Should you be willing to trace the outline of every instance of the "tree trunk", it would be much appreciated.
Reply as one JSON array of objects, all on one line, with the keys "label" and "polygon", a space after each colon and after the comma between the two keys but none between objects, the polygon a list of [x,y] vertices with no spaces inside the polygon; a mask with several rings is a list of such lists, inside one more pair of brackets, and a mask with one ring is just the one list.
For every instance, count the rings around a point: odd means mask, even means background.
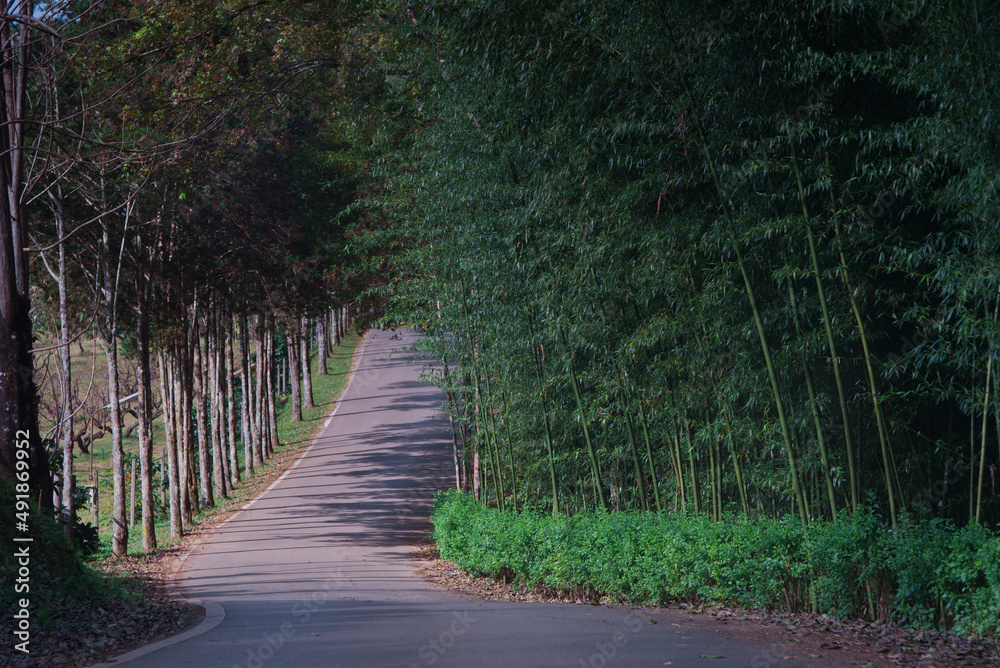
[{"label": "tree trunk", "polygon": [[127,553],[128,531],[125,494],[124,454],[122,438],[117,351],[117,320],[116,315],[117,275],[112,274],[112,259],[110,249],[110,233],[105,220],[100,241],[100,290],[104,305],[103,320],[100,327],[101,341],[106,353],[108,380],[108,406],[112,440],[113,498],[112,527],[112,555],[123,556]]},{"label": "tree trunk", "polygon": [[297,321],[293,319],[285,328],[286,338],[286,349],[288,357],[289,375],[289,383],[291,390],[292,421],[302,421],[302,396],[301,389],[302,385],[300,355],[300,350]]},{"label": "tree trunk", "polygon": [[317,319],[322,325],[325,348],[324,361],[332,355],[333,350],[331,329],[329,317],[321,317]]},{"label": "tree trunk", "polygon": [[266,353],[265,357],[266,363],[265,373],[266,381],[266,400],[268,412],[268,435],[267,446],[272,455],[278,446],[275,383],[274,350],[274,323],[272,318],[269,324],[265,345]]},{"label": "tree trunk", "polygon": [[222,442],[222,429],[221,400],[219,384],[220,377],[219,368],[219,341],[217,325],[217,305],[212,305],[209,309],[206,319],[205,354],[207,386],[208,384],[209,416],[211,433],[212,479],[215,498],[224,499],[228,497],[224,456],[224,446]]},{"label": "tree trunk", "polygon": [[153,405],[151,387],[151,373],[149,343],[149,280],[144,280],[137,303],[138,311],[137,342],[139,406],[139,448],[141,481],[142,533],[143,550],[147,552],[157,549],[155,530],[152,471],[153,463],[152,440],[152,419]]},{"label": "tree trunk", "polygon": [[300,356],[302,379],[303,398],[305,407],[315,408],[312,387],[312,378],[310,354],[310,344],[311,338],[309,328],[309,321],[306,317],[301,320],[302,329],[299,348]]},{"label": "tree trunk", "polygon": [[185,469],[188,506],[188,514],[185,518],[186,523],[191,526],[193,515],[199,513],[199,479],[196,454],[197,440],[197,419],[192,419],[192,413],[195,409],[195,355],[199,339],[197,328],[197,321],[193,317],[188,329],[184,355],[184,404],[183,413],[185,425]]},{"label": "tree trunk", "polygon": [[112,325],[102,341],[106,354],[108,378],[108,394],[112,443],[113,493],[112,536],[112,552],[114,556],[125,556],[127,552],[128,526],[126,515],[124,459],[121,424],[121,413],[119,401],[119,383],[117,357],[117,339]]},{"label": "tree trunk", "polygon": [[191,415],[191,376],[187,343],[188,333],[185,327],[185,335],[183,343],[178,345],[174,356],[175,374],[174,372],[175,395],[178,437],[178,471],[182,518],[183,524],[190,527],[193,519],[191,464],[193,445],[193,439]]},{"label": "tree trunk", "polygon": [[316,319],[317,341],[317,355],[318,373],[325,376],[328,373],[326,359],[329,354],[329,349],[327,319],[323,318]]},{"label": "tree trunk", "polygon": [[252,404],[249,357],[249,346],[248,319],[246,313],[242,312],[240,316],[239,327],[241,367],[241,387],[242,391],[241,404],[241,422],[245,462],[245,472],[248,478],[254,474],[254,465],[259,463],[255,456],[254,441],[254,432],[253,421],[251,416]]},{"label": "tree trunk", "polygon": [[[30,23],[16,18],[18,12],[31,16],[33,9],[30,2],[9,3],[7,16],[0,20],[0,79],[0,107],[3,111],[2,146],[0,153],[0,191],[5,199],[0,211],[0,477],[18,481],[18,493],[29,490],[45,511],[53,508],[53,486],[46,456],[40,440],[37,415],[38,394],[35,384],[31,348],[33,339],[30,306],[28,263],[24,250],[29,241],[24,201],[24,132],[29,51],[36,44]],[[16,454],[24,445],[28,449],[29,473],[26,480],[17,479]]]},{"label": "tree trunk", "polygon": [[195,410],[197,423],[197,442],[198,446],[200,497],[202,506],[214,506],[214,498],[211,482],[208,426],[205,405],[205,366],[201,346],[197,306],[197,301],[194,308],[193,319],[195,325],[193,338],[191,342],[193,355],[193,368],[192,373]]},{"label": "tree trunk", "polygon": [[236,433],[236,420],[234,390],[234,341],[232,317],[227,315],[225,340],[226,391],[227,429],[230,457],[230,486],[234,487],[240,479]]},{"label": "tree trunk", "polygon": [[[65,243],[59,242],[58,247],[57,271],[51,273],[57,284],[59,304],[59,346],[58,351],[60,367],[60,425],[58,436],[63,456],[61,505],[64,534],[72,541],[75,510],[73,499],[74,479],[73,454],[72,366],[71,359],[66,257]],[[61,192],[58,188],[55,193],[50,192],[49,199],[50,207],[56,226],[56,234],[58,239],[62,240],[65,234],[65,218]]]},{"label": "tree trunk", "polygon": [[176,343],[172,357],[172,373],[174,412],[175,438],[177,442],[178,456],[177,460],[178,482],[178,490],[182,523],[187,525],[191,520],[190,501],[188,494],[187,461],[188,457],[187,452],[189,436],[188,432],[190,422],[189,415],[184,412],[188,405],[186,397],[187,392],[186,361],[183,356],[186,348],[180,343]]},{"label": "tree trunk", "polygon": [[257,315],[254,329],[255,337],[256,366],[255,371],[256,382],[255,441],[256,449],[254,463],[260,466],[267,457],[267,448],[265,444],[267,437],[267,405],[265,396],[267,383],[265,370],[264,315]]},{"label": "tree trunk", "polygon": [[163,418],[166,446],[170,527],[171,538],[179,538],[182,534],[182,527],[180,505],[178,466],[176,416],[173,393],[172,361],[167,361],[165,352],[161,349],[158,354],[158,361],[161,383],[161,392],[163,408]]}]

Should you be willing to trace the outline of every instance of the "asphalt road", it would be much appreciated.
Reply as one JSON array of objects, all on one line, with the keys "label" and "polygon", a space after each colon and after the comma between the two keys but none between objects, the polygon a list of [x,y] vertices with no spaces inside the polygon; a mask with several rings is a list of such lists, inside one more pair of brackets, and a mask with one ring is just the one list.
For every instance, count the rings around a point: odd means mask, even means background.
[{"label": "asphalt road", "polygon": [[414,333],[373,331],[366,336],[354,376],[320,437],[288,473],[249,506],[220,527],[186,557],[182,594],[203,603],[208,616],[200,626],[180,635],[119,657],[115,663],[154,668],[203,668],[435,666],[677,666],[746,667],[828,665],[821,661],[784,660],[772,645],[749,643],[675,611],[623,607],[483,601],[436,588],[414,574],[418,564],[411,547],[430,527],[427,516],[432,494],[453,482],[450,434],[439,389],[418,380],[425,363],[409,349],[417,337]]}]

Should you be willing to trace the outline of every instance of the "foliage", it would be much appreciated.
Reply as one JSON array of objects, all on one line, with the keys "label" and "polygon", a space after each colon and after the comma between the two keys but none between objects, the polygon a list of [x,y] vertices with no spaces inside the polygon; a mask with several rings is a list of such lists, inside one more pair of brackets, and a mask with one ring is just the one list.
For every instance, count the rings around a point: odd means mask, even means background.
[{"label": "foliage", "polygon": [[996,636],[1000,631],[1000,566],[996,560],[1000,536],[978,525],[959,529],[939,520],[906,518],[896,530],[884,528],[868,508],[835,522],[814,522],[805,532],[794,516],[748,521],[729,516],[717,523],[702,515],[686,513],[629,513],[583,512],[570,517],[530,512],[503,512],[480,505],[468,494],[454,491],[437,495],[433,512],[434,536],[442,557],[475,574],[499,578],[563,594],[603,598],[634,604],[707,603],[825,613],[840,618],[876,618],[914,627],[937,627],[961,633]]},{"label": "foliage", "polygon": [[[16,498],[13,484],[0,478],[0,494],[12,501],[4,504],[0,525],[0,537],[7,546],[28,546],[30,557],[30,577],[27,583],[30,588],[27,598],[34,606],[32,614],[36,616],[50,604],[67,599],[89,600],[91,596],[105,595],[109,590],[89,569],[82,565],[77,553],[64,536],[61,527],[39,510],[34,503],[29,504],[28,532],[16,531],[15,510],[12,500]],[[13,584],[18,576],[19,563],[14,554],[16,549],[7,549],[0,560],[0,573],[9,586],[5,587],[0,598],[0,609],[13,614],[19,597]],[[13,541],[16,536],[32,538],[30,542],[20,543]]]}]

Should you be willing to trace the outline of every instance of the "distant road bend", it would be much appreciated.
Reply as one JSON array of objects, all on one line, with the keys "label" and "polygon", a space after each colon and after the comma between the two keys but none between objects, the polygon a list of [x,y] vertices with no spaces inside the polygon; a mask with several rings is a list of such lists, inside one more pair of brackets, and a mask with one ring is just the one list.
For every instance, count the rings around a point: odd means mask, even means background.
[{"label": "distant road bend", "polygon": [[324,432],[281,480],[201,543],[186,559],[182,583],[184,596],[203,602],[208,617],[197,628],[119,657],[115,663],[154,668],[203,668],[437,666],[473,667],[514,666],[744,666],[748,667],[818,665],[775,657],[769,647],[744,644],[675,611],[623,607],[481,601],[462,594],[439,590],[415,574],[414,543],[431,528],[427,516],[433,491],[448,487],[453,479],[449,426],[441,411],[443,396],[437,388],[418,380],[425,363],[411,348],[419,335],[403,330],[368,332],[353,376]]}]

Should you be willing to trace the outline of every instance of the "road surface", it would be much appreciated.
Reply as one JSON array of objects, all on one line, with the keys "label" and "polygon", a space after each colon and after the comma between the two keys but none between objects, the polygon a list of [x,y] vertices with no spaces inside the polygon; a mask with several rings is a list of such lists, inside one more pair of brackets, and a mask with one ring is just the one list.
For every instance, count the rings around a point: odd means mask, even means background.
[{"label": "road surface", "polygon": [[484,601],[436,588],[415,574],[418,563],[411,546],[431,528],[427,518],[432,493],[454,481],[448,420],[441,414],[442,393],[419,378],[425,364],[411,348],[417,335],[402,330],[369,332],[363,343],[354,375],[321,435],[288,473],[245,509],[216,530],[186,557],[181,593],[205,605],[207,617],[196,629],[119,657],[113,665],[158,668],[204,668],[436,666],[476,667],[527,666],[748,666],[833,665],[828,661],[784,659],[775,645],[749,643],[728,637],[724,629],[673,611],[624,607]]}]

